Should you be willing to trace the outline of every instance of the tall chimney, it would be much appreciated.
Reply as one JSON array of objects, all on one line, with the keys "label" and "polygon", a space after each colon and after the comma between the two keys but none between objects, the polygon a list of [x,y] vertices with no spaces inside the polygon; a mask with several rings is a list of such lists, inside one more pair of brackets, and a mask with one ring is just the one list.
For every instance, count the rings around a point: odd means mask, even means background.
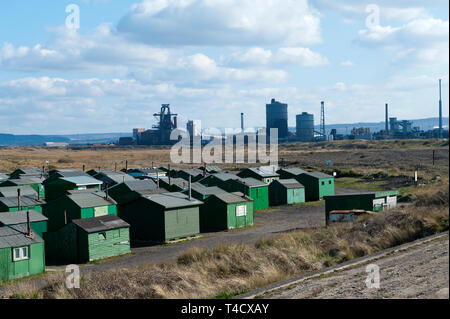
[{"label": "tall chimney", "polygon": [[21,192],[20,188],[17,189],[18,203],[18,211],[22,210],[21,209]]},{"label": "tall chimney", "polygon": [[177,117],[176,115],[174,118],[174,128],[177,129],[178,128]]},{"label": "tall chimney", "polygon": [[64,224],[67,225],[67,213],[65,209],[64,212]]},{"label": "tall chimney", "polygon": [[441,88],[441,84],[442,80],[440,78],[439,80],[439,138],[442,139],[443,137],[442,117],[442,101]]},{"label": "tall chimney", "polygon": [[126,160],[126,169],[125,167],[126,170],[127,175],[128,173],[128,160]]},{"label": "tall chimney", "polygon": [[85,171],[85,164],[83,164],[82,169],[84,173]]},{"label": "tall chimney", "polygon": [[169,187],[171,184],[171,168],[169,163],[168,165],[168,177]]},{"label": "tall chimney", "polygon": [[241,130],[244,131],[244,113],[241,113]]},{"label": "tall chimney", "polygon": [[27,237],[32,238],[33,234],[32,233],[30,222],[30,218],[29,211],[27,211]]},{"label": "tall chimney", "polygon": [[189,175],[189,186],[188,184],[189,190],[189,200],[193,199],[192,198],[192,194],[191,181],[191,175]]},{"label": "tall chimney", "polygon": [[159,189],[160,186],[159,173],[157,170],[156,174],[157,178],[157,186]]},{"label": "tall chimney", "polygon": [[388,109],[388,103],[386,103],[385,108],[385,134],[388,135],[389,135],[389,126]]}]

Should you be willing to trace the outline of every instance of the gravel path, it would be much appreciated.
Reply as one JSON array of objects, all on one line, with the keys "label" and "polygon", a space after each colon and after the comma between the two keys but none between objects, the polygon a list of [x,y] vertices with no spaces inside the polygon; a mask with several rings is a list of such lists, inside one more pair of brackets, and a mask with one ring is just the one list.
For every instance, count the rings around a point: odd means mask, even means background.
[{"label": "gravel path", "polygon": [[323,299],[340,298],[372,298],[417,298],[421,299],[430,298],[449,298],[449,240],[446,236],[439,239],[412,247],[404,251],[397,252],[379,259],[370,263],[378,266],[380,270],[380,288],[368,289],[365,283],[367,277],[366,268],[368,263],[320,277],[308,279],[300,283],[263,294],[264,298],[289,299],[318,298]]}]

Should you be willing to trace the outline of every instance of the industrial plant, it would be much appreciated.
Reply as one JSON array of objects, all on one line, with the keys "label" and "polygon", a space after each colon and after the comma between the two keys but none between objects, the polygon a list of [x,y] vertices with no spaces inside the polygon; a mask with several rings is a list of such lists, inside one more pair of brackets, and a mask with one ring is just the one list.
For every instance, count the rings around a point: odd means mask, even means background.
[{"label": "industrial plant", "polygon": [[[303,112],[297,115],[295,119],[296,126],[294,132],[289,130],[288,104],[280,102],[273,98],[270,103],[266,105],[266,128],[257,130],[259,136],[263,131],[266,138],[257,141],[265,140],[268,144],[270,140],[270,129],[278,129],[278,142],[313,142],[343,140],[356,140],[413,139],[440,138],[448,138],[449,134],[448,128],[444,131],[442,117],[442,104],[441,81],[439,79],[439,127],[434,129],[425,131],[418,126],[413,126],[413,121],[407,120],[400,120],[396,117],[389,117],[389,103],[385,104],[384,110],[385,114],[384,129],[374,132],[368,127],[353,127],[350,132],[346,134],[338,133],[336,128],[327,129],[325,118],[325,101],[320,101],[320,121],[318,125],[315,124],[314,114]],[[170,136],[173,130],[178,129],[178,114],[172,113],[169,104],[163,104],[159,113],[153,114],[158,123],[150,129],[138,128],[133,129],[133,136],[120,138],[119,145],[174,145],[178,140],[171,140]],[[198,121],[188,120],[186,130],[190,135],[190,142],[192,146],[196,139],[203,145],[207,143],[213,138],[226,138],[225,134],[218,136],[209,135],[202,131]],[[239,134],[244,134],[244,113],[240,113],[240,121],[241,133],[236,134],[234,141]]]}]

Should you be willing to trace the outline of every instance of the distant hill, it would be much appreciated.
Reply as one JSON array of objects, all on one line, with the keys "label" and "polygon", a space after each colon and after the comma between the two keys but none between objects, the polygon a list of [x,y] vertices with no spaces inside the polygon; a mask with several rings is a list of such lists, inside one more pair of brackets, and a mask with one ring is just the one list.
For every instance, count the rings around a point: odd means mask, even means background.
[{"label": "distant hill", "polygon": [[47,142],[65,142],[71,144],[85,144],[92,143],[90,144],[103,143],[113,143],[118,141],[120,137],[128,136],[132,135],[129,133],[95,133],[91,134],[86,134],[64,135],[20,135],[4,134],[0,134],[0,147],[11,146],[40,146]]},{"label": "distant hill", "polygon": [[41,145],[47,142],[70,142],[70,139],[65,137],[53,135],[20,135],[4,134],[0,134],[0,146],[16,146]]},{"label": "distant hill", "polygon": [[[70,144],[91,144],[114,143],[118,141],[120,137],[126,137],[131,136],[131,133],[92,133],[88,134],[56,135],[22,135],[0,134],[0,147],[11,146],[38,146],[42,145],[46,142],[66,142]],[[350,134],[353,127],[366,127],[370,128],[371,132],[377,132],[385,128],[385,123],[383,122],[374,123],[368,122],[359,122],[361,123],[345,124],[331,124],[326,126],[327,132],[328,134],[332,129],[336,129],[338,134]],[[430,130],[438,126],[438,117],[432,118],[411,120],[413,123],[413,127],[419,127],[420,129],[425,131]],[[449,118],[443,118],[443,126],[448,129],[449,125]],[[289,127],[290,131],[295,132],[296,128],[294,127]],[[315,130],[319,131],[319,125],[317,125]]]}]

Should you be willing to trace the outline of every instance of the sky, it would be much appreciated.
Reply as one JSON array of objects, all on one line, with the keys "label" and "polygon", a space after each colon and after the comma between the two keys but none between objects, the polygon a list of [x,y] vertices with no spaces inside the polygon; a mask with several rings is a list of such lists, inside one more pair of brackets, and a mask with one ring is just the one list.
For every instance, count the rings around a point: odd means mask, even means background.
[{"label": "sky", "polygon": [[449,2],[445,0],[377,0],[85,0],[57,1],[51,0],[29,1],[0,1],[0,133],[21,134],[70,134],[132,131],[135,127],[149,128],[155,123],[153,115],[164,104],[170,104],[172,111],[178,113],[180,126],[188,120],[201,120],[203,128],[236,128],[240,126],[240,113],[245,112],[245,127],[260,127],[265,125],[265,106],[273,98],[289,105],[289,126],[295,126],[295,115],[305,111],[314,114],[316,125],[320,118],[320,102],[325,100],[326,124],[384,121],[384,104],[390,103],[390,116],[402,119],[417,119],[438,116],[438,79],[442,79],[443,115],[448,117],[449,59]]}]

